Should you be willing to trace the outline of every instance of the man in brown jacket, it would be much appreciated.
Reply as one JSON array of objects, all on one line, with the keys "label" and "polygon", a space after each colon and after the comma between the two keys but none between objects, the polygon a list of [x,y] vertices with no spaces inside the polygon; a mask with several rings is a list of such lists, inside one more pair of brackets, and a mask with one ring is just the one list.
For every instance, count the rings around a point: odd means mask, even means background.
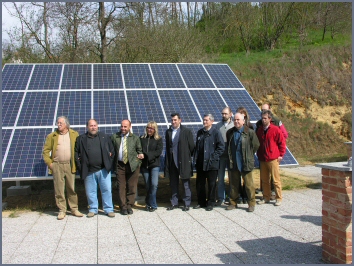
[{"label": "man in brown jacket", "polygon": [[48,135],[45,142],[42,155],[45,162],[49,169],[49,173],[53,174],[54,187],[56,203],[59,209],[58,220],[62,220],[66,216],[67,204],[64,191],[66,187],[67,196],[72,215],[79,217],[84,216],[78,209],[78,198],[75,189],[75,178],[76,168],[74,156],[74,148],[76,139],[79,135],[77,131],[70,129],[70,124],[68,118],[64,116],[60,116],[57,120],[57,130]]}]

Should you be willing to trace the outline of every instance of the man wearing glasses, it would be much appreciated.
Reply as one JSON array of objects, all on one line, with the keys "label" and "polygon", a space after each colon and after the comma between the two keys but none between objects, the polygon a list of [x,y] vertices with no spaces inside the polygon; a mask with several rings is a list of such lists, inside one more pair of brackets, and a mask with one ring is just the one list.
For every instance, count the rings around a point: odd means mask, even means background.
[{"label": "man wearing glasses", "polygon": [[[229,170],[229,161],[228,155],[227,148],[225,148],[224,152],[223,153],[220,157],[220,166],[218,172],[217,196],[217,201],[215,206],[221,206],[221,205],[225,200],[225,204],[229,200],[228,197],[230,196],[229,189],[225,189],[225,170],[226,166]],[[222,137],[223,138],[225,147],[226,147],[226,143],[227,141],[226,136],[226,132],[230,129],[234,127],[232,119],[232,115],[233,115],[230,107],[225,107],[222,111],[222,121],[216,124],[216,128],[220,130]],[[229,171],[228,172],[228,177],[230,177],[230,171]]]},{"label": "man wearing glasses", "polygon": [[[64,116],[57,117],[57,130],[48,135],[45,142],[42,155],[44,161],[47,165],[49,169],[49,174],[53,175],[54,188],[55,194],[56,204],[59,209],[59,213],[56,219],[61,220],[65,218],[67,209],[67,202],[68,200],[72,215],[79,217],[84,216],[78,209],[78,198],[75,189],[75,179],[76,167],[74,153],[75,142],[77,137],[79,136],[78,132],[70,128],[70,124],[68,118]],[[66,202],[65,193],[66,188],[67,200]]]}]

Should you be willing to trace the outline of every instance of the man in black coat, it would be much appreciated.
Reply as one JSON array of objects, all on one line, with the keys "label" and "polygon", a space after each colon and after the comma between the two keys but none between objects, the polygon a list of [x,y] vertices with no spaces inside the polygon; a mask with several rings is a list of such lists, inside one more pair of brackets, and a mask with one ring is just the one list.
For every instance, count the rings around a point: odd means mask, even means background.
[{"label": "man in black coat", "polygon": [[[223,154],[225,147],[223,138],[219,129],[213,126],[214,118],[212,114],[205,114],[203,120],[204,127],[197,132],[196,142],[196,146],[194,154],[194,162],[196,166],[197,173],[196,182],[196,186],[198,201],[198,205],[193,208],[196,209],[206,207],[207,212],[213,210],[216,196],[216,183],[220,161],[220,156]],[[206,180],[208,183],[208,193],[206,196]]]},{"label": "man in black coat", "polygon": [[172,210],[178,207],[178,202],[179,180],[180,178],[184,188],[184,195],[183,199],[184,203],[183,211],[188,211],[191,203],[191,198],[190,179],[193,175],[192,154],[195,146],[192,131],[181,124],[180,113],[173,113],[171,116],[171,126],[165,133],[166,144],[165,167],[165,177],[170,178],[170,185],[172,194],[171,201],[171,206],[166,209],[168,210]]},{"label": "man in black coat", "polygon": [[103,208],[104,212],[110,217],[115,217],[112,199],[111,182],[111,171],[113,160],[115,153],[112,142],[109,136],[101,132],[98,132],[98,123],[94,118],[87,121],[87,132],[81,135],[76,139],[75,148],[75,160],[82,179],[84,179],[85,189],[89,207],[89,212],[86,217],[92,217],[98,213],[97,185],[99,184],[101,192]]}]

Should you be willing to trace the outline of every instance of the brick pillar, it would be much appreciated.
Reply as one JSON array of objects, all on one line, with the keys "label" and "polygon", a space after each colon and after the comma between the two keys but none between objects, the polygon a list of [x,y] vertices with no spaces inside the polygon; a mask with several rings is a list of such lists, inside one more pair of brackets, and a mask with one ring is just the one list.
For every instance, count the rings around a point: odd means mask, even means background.
[{"label": "brick pillar", "polygon": [[335,163],[321,164],[315,165],[322,168],[322,258],[325,262],[340,264],[352,264],[352,172],[351,167],[346,167],[346,162],[342,162],[340,163]]}]

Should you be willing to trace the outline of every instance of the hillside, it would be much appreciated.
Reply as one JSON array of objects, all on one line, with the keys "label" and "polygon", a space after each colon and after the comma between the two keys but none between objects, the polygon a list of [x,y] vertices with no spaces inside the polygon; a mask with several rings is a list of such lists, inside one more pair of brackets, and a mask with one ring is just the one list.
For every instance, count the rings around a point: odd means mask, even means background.
[{"label": "hillside", "polygon": [[319,46],[311,46],[293,49],[276,50],[269,52],[260,52],[246,55],[234,54],[222,55],[215,61],[227,63],[235,73],[256,102],[259,108],[264,101],[270,101],[273,106],[273,111],[284,123],[289,133],[288,146],[296,158],[303,164],[312,163],[320,161],[331,161],[346,160],[346,147],[344,142],[352,140],[352,62],[351,43],[337,45],[330,44]]}]

